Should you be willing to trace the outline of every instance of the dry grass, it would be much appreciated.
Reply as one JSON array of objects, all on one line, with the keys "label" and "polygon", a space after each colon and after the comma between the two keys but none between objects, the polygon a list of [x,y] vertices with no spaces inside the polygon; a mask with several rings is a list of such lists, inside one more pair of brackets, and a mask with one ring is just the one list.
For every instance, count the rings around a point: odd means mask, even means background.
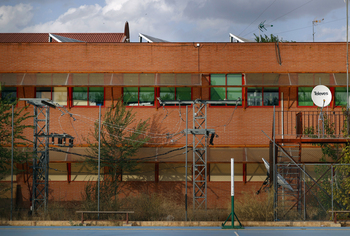
[{"label": "dry grass", "polygon": [[[100,210],[134,210],[134,214],[129,215],[129,219],[133,221],[181,221],[185,220],[185,207],[184,202],[179,202],[177,196],[154,194],[148,195],[144,194],[140,194],[135,196],[128,196],[127,198],[107,201],[100,201]],[[13,216],[13,220],[57,220],[74,221],[80,219],[80,214],[76,214],[75,211],[86,210],[97,210],[97,201],[90,197],[82,202],[69,203],[65,202],[49,202],[47,212],[43,211],[39,211],[34,215],[28,214],[28,209],[14,209]],[[257,196],[252,192],[245,192],[240,201],[235,200],[235,212],[240,221],[274,221],[272,198],[266,193]],[[231,202],[228,200],[226,209],[219,209],[197,210],[194,212],[192,208],[192,201],[189,201],[187,216],[188,221],[225,221],[231,210]],[[10,218],[9,205],[2,205],[0,209],[0,219],[7,220]],[[121,215],[106,215],[100,214],[100,220],[119,220],[125,217]],[[320,212],[309,208],[307,213],[310,219],[320,219]],[[290,211],[285,217],[285,219],[292,220],[300,220],[300,215],[294,211]],[[87,215],[85,219],[96,219],[97,215]],[[278,215],[283,216],[283,210],[279,208]]]}]

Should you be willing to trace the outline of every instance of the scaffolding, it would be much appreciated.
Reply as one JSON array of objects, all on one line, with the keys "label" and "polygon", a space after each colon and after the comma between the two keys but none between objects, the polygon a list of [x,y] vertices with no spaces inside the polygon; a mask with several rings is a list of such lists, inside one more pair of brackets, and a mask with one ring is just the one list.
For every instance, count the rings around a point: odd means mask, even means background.
[{"label": "scaffolding", "polygon": [[[309,111],[297,112],[282,111],[278,112],[274,112],[274,137],[269,137],[272,148],[269,151],[274,150],[275,156],[270,152],[270,166],[275,166],[270,173],[271,185],[274,181],[274,175],[278,174],[287,182],[289,186],[280,186],[273,184],[275,193],[274,202],[275,220],[288,220],[292,212],[297,213],[301,219],[306,220],[307,216],[307,197],[312,196],[326,214],[328,209],[318,197],[318,193],[324,195],[331,203],[333,211],[333,167],[326,169],[324,173],[316,178],[310,175],[301,159],[302,149],[302,144],[315,144],[319,143],[344,144],[349,141],[346,134],[347,113],[333,111],[322,114],[323,118],[327,119],[327,124],[331,131],[324,133],[323,129],[320,129],[319,118],[319,112]],[[327,177],[331,182],[332,191],[327,190],[320,182],[324,181],[324,177],[328,171],[332,172],[331,177]],[[343,209],[342,205],[337,202],[338,208]],[[317,188],[317,192],[313,191]]]}]

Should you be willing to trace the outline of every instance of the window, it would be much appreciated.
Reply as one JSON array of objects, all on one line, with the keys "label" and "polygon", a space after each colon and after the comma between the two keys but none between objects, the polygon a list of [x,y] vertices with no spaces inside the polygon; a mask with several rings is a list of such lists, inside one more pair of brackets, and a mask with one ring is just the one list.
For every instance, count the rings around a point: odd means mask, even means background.
[{"label": "window", "polygon": [[17,98],[17,88],[15,87],[1,87],[1,91],[0,89],[1,94],[1,98],[4,100],[6,100],[6,102],[11,103],[15,102]]},{"label": "window", "polygon": [[123,90],[123,100],[125,105],[130,106],[154,106],[155,94],[155,89],[152,87],[125,87]]},{"label": "window", "polygon": [[278,106],[279,104],[279,89],[276,87],[268,87],[264,88],[260,87],[248,87],[247,92],[247,105],[250,106]]},{"label": "window", "polygon": [[74,106],[103,106],[104,104],[104,88],[102,87],[74,87],[72,91],[73,105]]},{"label": "window", "polygon": [[36,90],[36,98],[47,98],[60,105],[66,106],[67,104],[67,88],[65,87],[37,87]]},{"label": "window", "polygon": [[154,163],[140,163],[135,167],[136,171],[124,171],[122,175],[122,181],[155,181],[155,167]]},{"label": "window", "polygon": [[[210,80],[210,85],[213,86],[223,86],[221,87],[211,87],[210,90],[210,99],[213,100],[217,100],[221,101],[226,100],[237,100],[239,97],[242,98],[242,87],[227,87],[225,86],[236,85],[242,85],[242,75],[240,74],[212,74]],[[241,101],[240,103],[237,105],[241,105]],[[224,105],[226,104],[221,104]]]},{"label": "window", "polygon": [[314,105],[311,97],[311,93],[313,88],[311,87],[299,87],[298,90],[298,106],[312,106]]},{"label": "window", "polygon": [[[210,166],[210,181],[230,181],[231,179],[231,164],[229,163],[211,163]],[[235,163],[234,168],[234,175],[235,181],[243,181],[243,164],[237,163]]]},{"label": "window", "polygon": [[[346,87],[336,87],[335,90],[335,105],[338,106],[346,106],[347,104],[347,98],[346,100],[347,95],[347,91]],[[350,90],[349,91],[350,93]]]},{"label": "window", "polygon": [[[159,180],[162,181],[186,181],[186,168],[184,164],[182,163],[160,163],[159,166]],[[190,168],[188,165],[187,172],[187,179],[189,182],[192,178],[191,166]]]},{"label": "window", "polygon": [[160,94],[159,96],[162,101],[173,101],[178,100],[183,101],[187,101],[192,99],[191,94],[191,88],[187,87],[177,87],[179,88],[173,87],[161,87],[160,90]]}]

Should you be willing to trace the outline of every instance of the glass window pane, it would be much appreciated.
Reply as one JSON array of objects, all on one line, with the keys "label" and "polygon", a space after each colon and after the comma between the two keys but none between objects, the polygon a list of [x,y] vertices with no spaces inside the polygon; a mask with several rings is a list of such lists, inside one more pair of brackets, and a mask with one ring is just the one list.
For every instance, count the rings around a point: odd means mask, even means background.
[{"label": "glass window pane", "polygon": [[262,106],[262,88],[260,87],[249,87],[247,93],[248,98],[247,100],[248,106]]},{"label": "glass window pane", "polygon": [[7,102],[10,103],[16,102],[15,101],[17,98],[17,88],[15,87],[1,87],[1,98]]},{"label": "glass window pane", "polygon": [[86,106],[88,105],[87,100],[87,92],[88,88],[86,87],[74,87],[73,90],[73,105],[76,106]]},{"label": "glass window pane", "polygon": [[123,100],[125,105],[132,106],[137,106],[138,104],[138,87],[127,87],[123,88]]},{"label": "glass window pane", "polygon": [[301,106],[313,106],[312,98],[311,97],[311,93],[313,88],[311,87],[299,87],[298,90],[298,105]]},{"label": "glass window pane", "polygon": [[242,85],[242,74],[228,74],[227,77],[227,85]]},{"label": "glass window pane", "polygon": [[263,89],[264,95],[263,93],[264,101],[264,106],[278,106],[279,104],[279,89],[276,87],[267,87]]},{"label": "glass window pane", "polygon": [[140,104],[138,105],[147,106],[153,106],[154,104],[154,98],[155,100],[154,92],[154,88],[152,87],[140,87],[140,94],[139,98]]},{"label": "glass window pane", "polygon": [[189,87],[178,87],[180,88],[176,88],[176,99],[178,100],[185,101],[190,100],[192,99],[191,92],[191,88]]},{"label": "glass window pane", "polygon": [[51,100],[51,87],[37,87],[36,90],[36,98],[46,98]]},{"label": "glass window pane", "polygon": [[90,87],[89,90],[89,105],[92,106],[103,106],[104,104],[104,88],[102,87]]},{"label": "glass window pane", "polygon": [[240,87],[228,87],[227,90],[227,100],[238,100],[236,99],[241,98],[240,101],[241,102],[237,105],[241,105],[242,97],[242,88]]},{"label": "glass window pane", "polygon": [[225,93],[225,87],[213,87],[215,88],[211,88],[211,100],[224,100],[226,98]]},{"label": "glass window pane", "polygon": [[164,101],[174,101],[175,99],[175,88],[173,87],[161,87],[160,90],[160,99]]},{"label": "glass window pane", "polygon": [[225,85],[225,74],[211,74],[210,83],[212,85]]},{"label": "glass window pane", "polygon": [[52,100],[60,105],[65,106],[67,105],[67,87],[54,87],[53,89]]},{"label": "glass window pane", "polygon": [[347,98],[346,86],[345,88],[343,87],[336,87],[335,90],[335,105],[338,106],[345,106],[347,105],[347,101],[346,96]]}]

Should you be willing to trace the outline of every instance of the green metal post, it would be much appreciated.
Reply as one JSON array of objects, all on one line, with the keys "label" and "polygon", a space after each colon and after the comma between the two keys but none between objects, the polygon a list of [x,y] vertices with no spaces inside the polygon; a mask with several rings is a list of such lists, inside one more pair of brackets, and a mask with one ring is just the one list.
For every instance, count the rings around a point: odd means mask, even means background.
[{"label": "green metal post", "polygon": [[[238,218],[234,212],[234,160],[235,159],[231,158],[231,212],[229,216],[227,217],[226,221],[222,224],[221,228],[224,229],[242,229],[244,228]],[[239,224],[238,226],[234,226],[234,218],[235,216]],[[231,216],[231,225],[225,226],[226,222],[228,221]]]}]

